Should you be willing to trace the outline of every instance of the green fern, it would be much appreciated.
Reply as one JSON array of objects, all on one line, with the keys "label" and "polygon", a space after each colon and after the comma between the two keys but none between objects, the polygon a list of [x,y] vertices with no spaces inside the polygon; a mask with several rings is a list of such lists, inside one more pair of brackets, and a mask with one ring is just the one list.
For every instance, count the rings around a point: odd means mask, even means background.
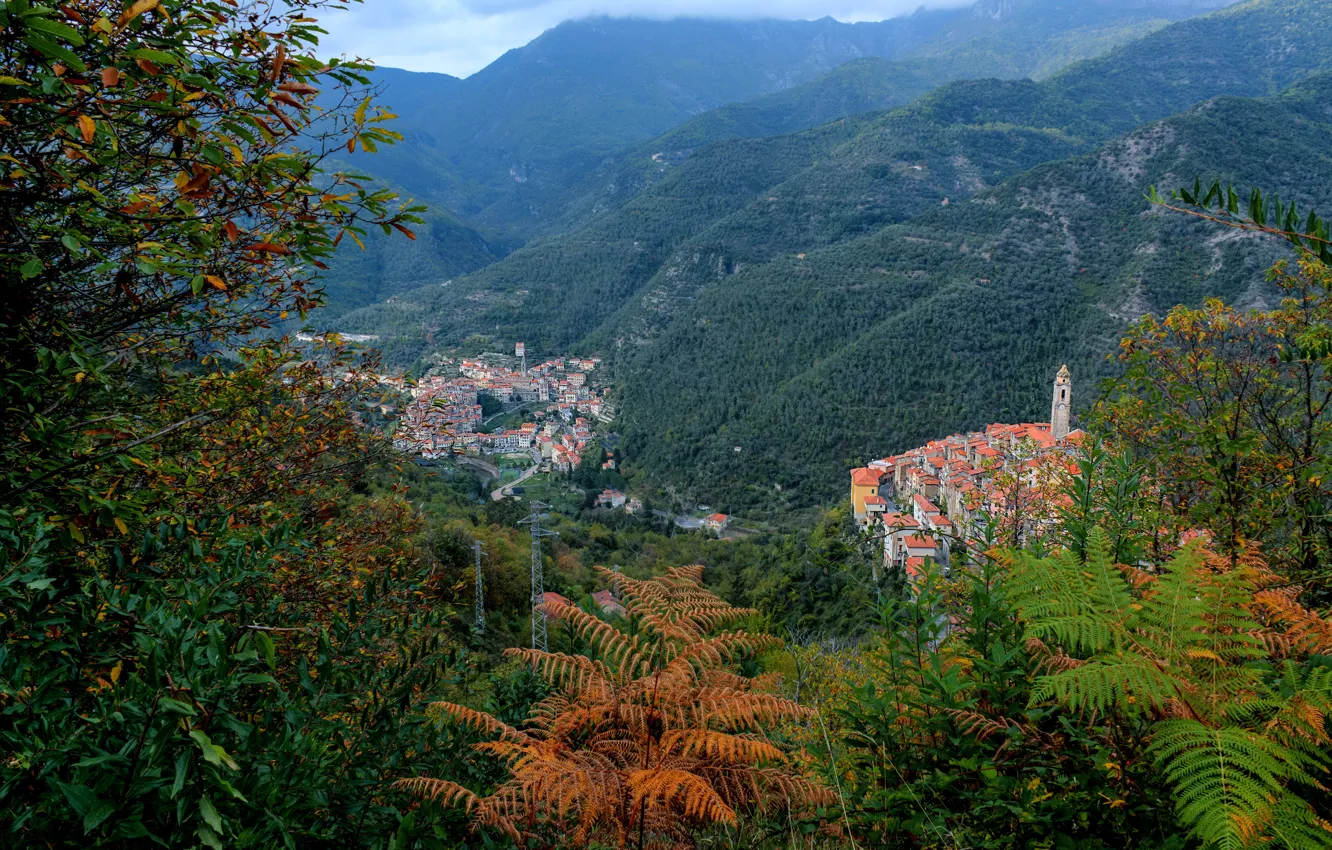
[{"label": "green fern", "polygon": [[[1084,558],[1067,551],[1045,559],[1018,552],[1009,556],[1008,592],[1019,608],[1027,633],[1049,652],[1061,652],[1071,660],[1036,680],[1033,702],[1051,701],[1115,723],[1148,724],[1151,754],[1175,792],[1178,814],[1208,847],[1239,848],[1255,846],[1332,847],[1332,825],[1318,818],[1303,794],[1327,794],[1324,783],[1332,763],[1326,720],[1332,711],[1332,669],[1307,660],[1271,658],[1269,646],[1290,649],[1298,643],[1262,618],[1255,598],[1262,581],[1272,582],[1262,563],[1253,558],[1221,559],[1196,546],[1187,547],[1156,571],[1114,565],[1106,533],[1096,528],[1088,534]],[[1294,621],[1318,617],[1305,610]]]},{"label": "green fern", "polygon": [[1010,578],[1010,591],[1021,603],[1030,626],[1030,633],[1044,640],[1058,642],[1071,653],[1093,653],[1123,646],[1126,637],[1125,624],[1133,599],[1128,583],[1116,567],[1110,555],[1105,535],[1094,529],[1088,540],[1086,562],[1067,551],[1050,558],[1037,558],[1026,552],[1015,553],[1016,562]]},{"label": "green fern", "polygon": [[[1209,727],[1195,720],[1171,720],[1156,724],[1151,752],[1161,763],[1167,779],[1177,790],[1177,812],[1205,843],[1228,850],[1247,847],[1279,825],[1287,835],[1301,839],[1293,847],[1325,846],[1332,843],[1332,834],[1319,828],[1311,810],[1292,790],[1292,786],[1314,784],[1308,771],[1317,767],[1306,753],[1283,746],[1268,735],[1235,726]],[[1313,838],[1321,838],[1321,844],[1309,843]]]}]

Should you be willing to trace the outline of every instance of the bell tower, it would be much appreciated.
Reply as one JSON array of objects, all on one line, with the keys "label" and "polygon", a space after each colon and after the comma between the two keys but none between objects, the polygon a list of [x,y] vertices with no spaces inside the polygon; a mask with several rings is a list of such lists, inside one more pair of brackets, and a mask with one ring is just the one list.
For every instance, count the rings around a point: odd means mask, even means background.
[{"label": "bell tower", "polygon": [[1063,440],[1067,435],[1069,430],[1071,395],[1071,378],[1067,365],[1063,365],[1057,374],[1054,384],[1051,417],[1051,434],[1057,440]]}]

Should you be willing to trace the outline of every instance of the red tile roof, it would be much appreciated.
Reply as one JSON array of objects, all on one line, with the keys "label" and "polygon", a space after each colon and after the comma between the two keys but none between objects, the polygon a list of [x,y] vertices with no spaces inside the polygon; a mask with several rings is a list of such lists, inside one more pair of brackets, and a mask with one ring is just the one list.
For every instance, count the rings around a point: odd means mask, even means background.
[{"label": "red tile roof", "polygon": [[852,471],[852,484],[858,486],[878,486],[881,480],[882,473],[878,470],[865,467],[856,469]]}]

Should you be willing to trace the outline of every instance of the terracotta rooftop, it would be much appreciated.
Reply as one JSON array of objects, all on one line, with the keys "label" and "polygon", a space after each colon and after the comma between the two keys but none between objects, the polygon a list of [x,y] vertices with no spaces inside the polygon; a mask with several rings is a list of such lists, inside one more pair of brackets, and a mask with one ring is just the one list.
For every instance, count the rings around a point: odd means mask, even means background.
[{"label": "terracotta rooftop", "polygon": [[882,474],[879,470],[877,470],[866,467],[856,469],[852,471],[852,484],[858,486],[878,486],[881,480]]}]

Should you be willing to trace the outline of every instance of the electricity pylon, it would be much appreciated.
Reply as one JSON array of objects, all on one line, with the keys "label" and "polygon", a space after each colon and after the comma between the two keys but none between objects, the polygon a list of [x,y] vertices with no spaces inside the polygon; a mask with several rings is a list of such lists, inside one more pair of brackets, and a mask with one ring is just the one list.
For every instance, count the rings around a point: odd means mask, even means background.
[{"label": "electricity pylon", "polygon": [[483,585],[483,578],[481,562],[484,551],[480,541],[474,541],[475,563],[475,632],[484,633],[485,629],[485,619]]},{"label": "electricity pylon", "polygon": [[548,652],[547,617],[538,607],[544,602],[543,566],[540,541],[542,537],[558,536],[557,532],[545,530],[540,527],[542,510],[551,506],[534,500],[530,503],[531,513],[527,518],[520,520],[520,524],[529,524],[531,534],[531,596],[532,618],[532,648]]}]

